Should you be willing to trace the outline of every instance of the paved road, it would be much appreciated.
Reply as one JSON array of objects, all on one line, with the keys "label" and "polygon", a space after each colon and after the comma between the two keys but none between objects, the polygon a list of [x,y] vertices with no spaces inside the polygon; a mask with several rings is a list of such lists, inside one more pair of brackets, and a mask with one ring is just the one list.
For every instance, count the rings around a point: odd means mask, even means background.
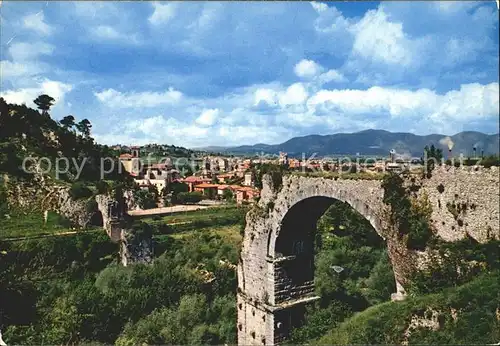
[{"label": "paved road", "polygon": [[143,216],[162,215],[175,213],[180,212],[185,212],[198,210],[210,208],[212,206],[196,205],[175,205],[177,206],[168,207],[156,208],[144,210],[136,210],[128,211],[128,214],[132,216]]}]

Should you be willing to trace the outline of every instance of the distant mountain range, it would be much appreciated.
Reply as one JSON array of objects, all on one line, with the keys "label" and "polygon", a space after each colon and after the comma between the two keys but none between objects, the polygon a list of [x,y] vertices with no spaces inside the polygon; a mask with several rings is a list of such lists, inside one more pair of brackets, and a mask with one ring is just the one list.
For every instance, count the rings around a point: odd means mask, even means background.
[{"label": "distant mountain range", "polygon": [[485,154],[499,154],[499,134],[490,135],[479,132],[469,131],[461,132],[449,137],[439,134],[421,136],[410,133],[395,133],[383,130],[366,130],[353,133],[340,133],[329,135],[311,135],[300,137],[295,137],[283,143],[274,145],[262,144],[248,145],[233,147],[223,147],[217,146],[198,148],[206,151],[236,154],[277,154],[281,151],[286,153],[290,156],[300,156],[304,153],[309,156],[315,152],[317,156],[338,155],[383,155],[387,155],[393,149],[398,153],[421,157],[424,146],[433,144],[447,153],[450,140],[453,144],[452,153],[455,155],[461,153],[467,156],[473,156],[473,149],[475,145],[478,156],[483,149]]}]

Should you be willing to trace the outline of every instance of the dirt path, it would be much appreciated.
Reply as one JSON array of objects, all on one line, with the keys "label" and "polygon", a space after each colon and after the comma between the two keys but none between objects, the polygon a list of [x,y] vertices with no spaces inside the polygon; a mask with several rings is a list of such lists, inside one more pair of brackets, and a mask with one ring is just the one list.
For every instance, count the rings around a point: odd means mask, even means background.
[{"label": "dirt path", "polygon": [[[175,205],[177,206],[168,207],[156,208],[144,210],[136,210],[128,211],[129,216],[142,216],[163,215],[170,214],[180,212],[185,212],[206,209],[214,206],[198,205]],[[213,205],[216,206],[218,205]]]}]

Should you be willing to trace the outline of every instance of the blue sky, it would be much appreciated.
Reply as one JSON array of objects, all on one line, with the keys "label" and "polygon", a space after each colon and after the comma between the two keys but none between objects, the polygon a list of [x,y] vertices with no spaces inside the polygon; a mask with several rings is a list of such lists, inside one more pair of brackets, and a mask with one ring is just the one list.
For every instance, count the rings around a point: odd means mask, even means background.
[{"label": "blue sky", "polygon": [[93,135],[101,143],[143,144],[153,142],[187,146],[232,145],[282,142],[294,136],[351,132],[372,128],[421,134],[441,133],[450,135],[467,129],[497,134],[499,123],[499,59],[498,10],[495,2],[331,2],[327,4],[317,2],[30,2],[4,1],[1,5],[1,96],[9,101],[31,105],[37,94],[46,93],[58,100],[51,113],[56,119],[72,113],[77,119],[87,118],[93,123]]}]

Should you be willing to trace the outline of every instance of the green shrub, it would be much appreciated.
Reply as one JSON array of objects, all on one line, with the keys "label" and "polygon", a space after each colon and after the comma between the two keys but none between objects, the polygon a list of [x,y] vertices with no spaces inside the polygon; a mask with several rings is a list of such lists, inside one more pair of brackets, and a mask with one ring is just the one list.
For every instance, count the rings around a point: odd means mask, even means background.
[{"label": "green shrub", "polygon": [[92,213],[98,211],[98,204],[95,199],[91,198],[93,199],[89,199],[86,203],[86,209],[87,213]]},{"label": "green shrub", "polygon": [[157,207],[157,203],[158,197],[157,192],[156,192],[152,189],[144,190],[146,189],[138,189],[134,191],[134,198],[138,206],[142,209],[150,209],[155,208]]},{"label": "green shrub", "polygon": [[223,199],[229,202],[234,200],[234,196],[233,192],[229,189],[225,189],[223,192]]},{"label": "green shrub", "polygon": [[496,155],[492,155],[490,156],[489,156],[480,160],[479,164],[484,166],[485,168],[489,168],[493,166],[500,166],[500,157]]},{"label": "green shrub", "polygon": [[198,203],[199,202],[203,199],[203,194],[200,192],[194,191],[196,192],[181,192],[177,194],[177,199],[179,203],[184,204]]},{"label": "green shrub", "polygon": [[96,189],[98,194],[106,194],[110,189],[110,187],[105,181],[101,180],[99,181],[97,181],[95,185],[96,185]]},{"label": "green shrub", "polygon": [[73,200],[76,200],[83,199],[91,197],[93,193],[84,183],[80,182],[75,182],[70,188],[69,193]]},{"label": "green shrub", "polygon": [[500,270],[500,241],[494,239],[484,243],[480,243],[469,237],[468,238],[453,242],[445,242],[439,239],[435,239],[429,244],[429,248],[434,250],[435,255],[430,257],[430,263],[427,269],[423,271],[418,271],[414,273],[410,280],[411,284],[408,290],[411,295],[419,295],[438,292],[446,288],[461,285],[471,280],[481,272],[494,271]]},{"label": "green shrub", "polygon": [[424,250],[428,241],[431,239],[433,234],[429,224],[427,208],[418,208],[412,204],[409,196],[409,192],[404,186],[403,178],[397,174],[391,172],[383,178],[382,187],[384,190],[383,202],[391,207],[391,212],[390,216],[392,224],[396,226],[400,236],[407,236],[407,247],[411,249]]},{"label": "green shrub", "polygon": [[9,205],[8,205],[6,189],[2,186],[0,186],[0,219],[3,219],[6,214],[8,214],[9,210]]},{"label": "green shrub", "polygon": [[[496,314],[498,306],[498,293],[500,289],[500,273],[496,271],[476,278],[475,280],[459,287],[450,288],[440,293],[417,297],[408,299],[402,302],[388,302],[370,308],[353,316],[319,340],[317,344],[401,344],[404,340],[411,344],[493,344],[498,342],[500,330]],[[437,330],[431,330],[424,327],[418,328],[412,332],[406,341],[405,334],[412,316],[424,317],[429,308],[438,313],[439,326]],[[453,317],[452,308],[457,312]]]}]

